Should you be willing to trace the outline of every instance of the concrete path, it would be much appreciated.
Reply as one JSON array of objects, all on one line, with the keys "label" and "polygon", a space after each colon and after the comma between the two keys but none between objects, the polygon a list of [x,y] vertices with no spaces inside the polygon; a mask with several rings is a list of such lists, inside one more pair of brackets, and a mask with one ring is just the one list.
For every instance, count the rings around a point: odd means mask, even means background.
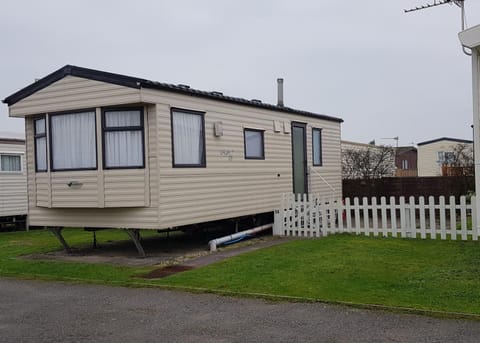
[{"label": "concrete path", "polygon": [[320,304],[288,303],[272,303],[261,300],[224,297],[208,294],[194,294],[154,289],[138,289],[16,280],[0,278],[0,342],[193,342],[197,343],[206,342],[479,342],[480,332],[480,322],[461,320],[449,320],[410,315],[363,310]]}]

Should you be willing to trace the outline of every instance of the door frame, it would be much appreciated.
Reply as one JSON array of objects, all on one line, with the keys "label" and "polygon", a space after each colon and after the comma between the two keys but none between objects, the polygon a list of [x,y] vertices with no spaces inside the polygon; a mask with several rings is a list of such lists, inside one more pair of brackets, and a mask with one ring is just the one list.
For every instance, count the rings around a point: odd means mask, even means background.
[{"label": "door frame", "polygon": [[296,194],[295,189],[295,179],[294,156],[294,127],[298,127],[303,129],[304,134],[303,135],[303,152],[304,175],[304,187],[305,193],[308,193],[308,171],[307,148],[307,123],[292,121],[291,124],[291,140],[292,160],[291,158],[292,166],[292,185],[293,193]]}]

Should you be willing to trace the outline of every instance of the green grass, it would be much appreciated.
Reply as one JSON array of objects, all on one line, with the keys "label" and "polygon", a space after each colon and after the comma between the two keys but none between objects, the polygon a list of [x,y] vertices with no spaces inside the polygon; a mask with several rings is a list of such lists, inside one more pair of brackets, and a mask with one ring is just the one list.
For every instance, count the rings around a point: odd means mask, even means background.
[{"label": "green grass", "polygon": [[[58,250],[60,245],[49,232],[44,231],[0,233],[0,276],[6,276],[52,280],[62,280],[131,286],[149,286],[199,288],[217,292],[259,293],[275,296],[286,296],[335,302],[347,302],[361,304],[374,304],[427,310],[480,314],[480,242],[416,240],[387,238],[378,238],[348,235],[337,235],[317,240],[296,240],[277,246],[248,253],[202,268],[174,275],[164,279],[148,280],[139,277],[153,267],[122,267],[113,265],[31,260],[17,257],[28,254]],[[91,234],[79,230],[63,230],[67,241],[76,247],[91,243]],[[98,241],[111,240],[126,240],[126,234],[117,229],[97,232]]]},{"label": "green grass", "polygon": [[182,285],[235,292],[264,293],[282,296],[302,297],[337,302],[346,302],[416,308],[416,309],[480,314],[480,244],[476,242],[429,241],[363,237],[346,235],[337,235],[319,240],[301,240],[240,256],[197,270],[175,275],[163,280],[161,284],[172,285]]},{"label": "green grass", "polygon": [[[59,242],[50,232],[43,230],[37,231],[4,233],[0,233],[0,276],[8,276],[49,280],[76,280],[87,282],[126,285],[132,282],[132,277],[152,268],[135,268],[101,264],[94,264],[26,259],[18,257],[35,253],[47,252],[61,249]],[[92,234],[78,229],[65,229],[62,233],[70,245],[77,247],[90,245],[92,240]],[[97,241],[118,240],[128,240],[126,233],[120,230],[106,230],[97,232]]]}]

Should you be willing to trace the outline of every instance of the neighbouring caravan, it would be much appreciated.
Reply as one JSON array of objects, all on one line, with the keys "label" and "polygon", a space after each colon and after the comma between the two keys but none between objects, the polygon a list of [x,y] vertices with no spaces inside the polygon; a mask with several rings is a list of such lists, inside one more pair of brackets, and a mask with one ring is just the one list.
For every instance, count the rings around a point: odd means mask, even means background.
[{"label": "neighbouring caravan", "polygon": [[[217,91],[208,92],[193,89],[186,85],[176,85],[67,65],[4,99],[11,117],[25,118],[26,132],[30,225],[52,227],[80,227],[142,229],[160,230],[192,224],[269,212],[278,207],[283,192],[303,193],[312,192],[341,197],[340,128],[342,119],[284,107],[281,97],[277,105],[227,96]],[[283,97],[282,85],[279,78],[279,95]]]},{"label": "neighbouring caravan", "polygon": [[17,138],[6,137],[0,136],[0,230],[22,229],[26,228],[27,202],[27,174],[25,162],[25,140]]}]

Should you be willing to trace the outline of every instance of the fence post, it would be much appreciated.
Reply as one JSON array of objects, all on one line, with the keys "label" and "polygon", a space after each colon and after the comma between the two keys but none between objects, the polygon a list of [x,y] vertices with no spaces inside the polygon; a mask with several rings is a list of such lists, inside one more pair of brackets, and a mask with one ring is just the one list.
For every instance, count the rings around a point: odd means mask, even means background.
[{"label": "fence post", "polygon": [[420,196],[419,201],[419,206],[420,226],[420,231],[421,239],[426,239],[426,230],[425,211],[425,200],[423,196]]},{"label": "fence post", "polygon": [[466,208],[467,210],[466,201],[466,197],[461,195],[460,200],[460,216],[461,230],[461,234],[462,240],[466,240],[468,239],[467,232],[467,223]]},{"label": "fence post", "polygon": [[444,240],[446,239],[446,226],[445,207],[445,200],[444,196],[440,196],[439,200],[440,224],[441,235],[441,239]]},{"label": "fence post", "polygon": [[477,210],[476,203],[477,199],[476,196],[472,196],[471,199],[471,205],[472,225],[472,239],[475,241],[479,240],[478,239],[478,233],[479,235],[477,228]]},{"label": "fence post", "polygon": [[381,211],[382,229],[383,237],[387,237],[388,236],[387,219],[387,211],[386,198],[383,196],[382,196],[380,201],[381,205]]},{"label": "fence post", "polygon": [[396,212],[397,214],[396,208],[395,197],[391,196],[390,199],[390,210],[391,220],[392,236],[395,238],[397,238],[397,221]]},{"label": "fence post", "polygon": [[376,197],[372,197],[371,202],[372,200],[371,207],[372,215],[372,219],[373,233],[375,237],[378,236],[378,219],[377,214],[378,216],[377,205],[377,199]]},{"label": "fence post", "polygon": [[450,195],[449,199],[449,203],[450,221],[450,236],[451,240],[456,240],[457,236],[456,227],[456,208],[455,197]]},{"label": "fence post", "polygon": [[355,226],[355,230],[357,235],[360,234],[360,216],[359,201],[358,197],[355,197],[354,200],[354,214]]},{"label": "fence post", "polygon": [[362,199],[363,219],[363,226],[364,232],[368,237],[370,234],[369,213],[368,197],[363,197]]},{"label": "fence post", "polygon": [[400,198],[399,210],[400,208],[400,223],[401,237],[404,238],[406,237],[407,219],[409,217],[406,212],[405,199],[402,195]]},{"label": "fence post", "polygon": [[436,227],[435,208],[435,201],[433,196],[429,196],[428,200],[429,202],[429,211],[430,231],[430,238],[432,239],[436,239]]},{"label": "fence post", "polygon": [[410,196],[409,199],[409,212],[410,218],[409,222],[410,238],[416,238],[416,211],[415,198],[412,196]]}]

